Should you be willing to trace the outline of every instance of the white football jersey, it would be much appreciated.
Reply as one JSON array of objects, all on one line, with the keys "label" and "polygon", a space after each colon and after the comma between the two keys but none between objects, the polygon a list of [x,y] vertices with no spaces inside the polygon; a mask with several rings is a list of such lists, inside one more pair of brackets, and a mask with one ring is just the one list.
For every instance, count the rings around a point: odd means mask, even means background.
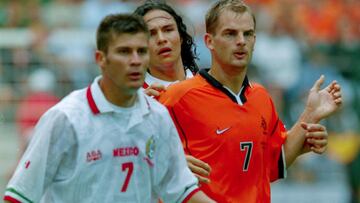
[{"label": "white football jersey", "polygon": [[[148,72],[146,72],[144,86],[142,87],[147,87],[151,85],[152,84],[156,83],[164,85],[166,87],[167,87],[172,84],[179,82],[178,80],[176,81],[168,81],[162,80],[153,76]],[[193,77],[193,74],[190,69],[186,69],[185,71],[186,79]]]},{"label": "white football jersey", "polygon": [[183,202],[198,190],[197,179],[188,168],[178,133],[166,108],[151,98],[144,95],[143,90],[137,91],[137,100],[134,106],[129,108],[121,108],[113,105],[107,101],[98,84],[99,77],[87,88],[73,92],[43,115],[35,129],[34,136],[7,187],[4,198],[11,201],[55,203],[102,202],[157,202],[159,197],[165,202]]}]

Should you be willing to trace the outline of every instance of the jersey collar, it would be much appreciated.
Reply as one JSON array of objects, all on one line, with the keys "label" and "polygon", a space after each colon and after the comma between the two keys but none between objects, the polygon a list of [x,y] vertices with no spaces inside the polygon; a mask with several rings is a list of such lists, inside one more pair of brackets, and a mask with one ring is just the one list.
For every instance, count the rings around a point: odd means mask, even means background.
[{"label": "jersey collar", "polygon": [[[115,112],[115,110],[109,102],[105,97],[99,85],[99,81],[101,78],[101,76],[99,76],[95,78],[93,82],[87,89],[86,95],[89,106],[93,114],[97,115],[98,114],[108,113],[111,112]],[[150,107],[150,105],[145,95],[143,94],[141,89],[140,88],[137,92],[138,98],[136,102],[139,107],[135,110],[137,115],[133,116],[138,118],[135,119],[139,119],[138,116],[141,117],[146,114],[149,113]]]},{"label": "jersey collar", "polygon": [[[157,83],[164,85],[166,87],[174,83],[179,82],[178,80],[176,81],[167,81],[157,78],[153,76],[147,71],[145,75],[145,81],[143,85],[143,88],[146,89],[148,87],[152,84]],[[190,69],[185,69],[186,80],[194,76]]]},{"label": "jersey collar", "polygon": [[[231,92],[222,84],[209,74],[208,71],[211,69],[201,69],[199,72],[200,75],[204,78],[205,78],[208,83],[214,87],[218,89],[228,96],[233,102],[238,103],[237,98],[236,100],[235,94]],[[248,100],[247,99],[245,95],[246,89],[249,87],[251,87],[251,85],[249,81],[247,76],[246,75],[242,85],[242,90],[240,93],[240,100],[242,104],[246,104],[244,103]]]}]

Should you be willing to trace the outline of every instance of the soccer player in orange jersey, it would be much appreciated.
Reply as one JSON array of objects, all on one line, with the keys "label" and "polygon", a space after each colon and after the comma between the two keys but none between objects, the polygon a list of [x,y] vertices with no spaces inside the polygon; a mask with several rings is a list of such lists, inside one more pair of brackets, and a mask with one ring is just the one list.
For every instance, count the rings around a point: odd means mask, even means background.
[{"label": "soccer player in orange jersey", "polygon": [[320,88],[324,81],[324,76],[321,76],[310,91],[305,109],[301,116],[291,129],[287,131],[279,118],[269,94],[261,85],[249,82],[247,75],[247,70],[255,44],[256,35],[255,31],[256,23],[255,18],[249,7],[240,0],[225,0],[217,2],[211,7],[206,16],[206,27],[205,42],[212,55],[212,64],[210,70],[202,70],[195,77],[179,83],[171,85],[166,92],[161,95],[159,101],[166,105],[176,125],[184,146],[185,152],[211,165],[210,183],[201,185],[201,189],[212,198],[219,202],[270,202],[270,182],[284,177],[287,167],[300,155],[307,152],[324,153],[327,143],[327,133],[325,127],[316,123],[332,114],[342,103],[340,86],[335,80],[324,89]]}]

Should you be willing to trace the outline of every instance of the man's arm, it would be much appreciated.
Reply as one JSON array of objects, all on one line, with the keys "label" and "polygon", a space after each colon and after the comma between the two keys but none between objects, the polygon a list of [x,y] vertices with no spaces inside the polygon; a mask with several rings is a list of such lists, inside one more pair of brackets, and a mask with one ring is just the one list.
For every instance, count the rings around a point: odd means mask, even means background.
[{"label": "man's arm", "polygon": [[299,124],[295,124],[293,128],[287,132],[288,135],[284,146],[285,152],[286,166],[289,167],[295,160],[298,156],[304,153],[311,151],[320,154],[324,153],[326,149],[328,141],[328,135],[325,127],[320,124],[303,123]]},{"label": "man's arm", "polygon": [[315,124],[323,119],[330,116],[339,109],[342,103],[341,88],[339,84],[335,81],[331,82],[328,86],[323,89],[320,89],[324,81],[324,76],[321,76],[315,83],[311,89],[308,97],[306,106],[304,111],[295,124],[288,132],[287,139],[285,143],[285,155],[287,168],[289,167],[298,156],[304,153],[311,151],[321,154],[325,151],[328,139],[326,128],[319,124]]},{"label": "man's arm", "polygon": [[[3,199],[12,202],[39,202],[44,192],[48,187],[58,171],[60,164],[64,157],[75,144],[76,141],[75,132],[71,124],[68,120],[66,115],[60,111],[50,110],[51,112],[45,113],[38,123],[31,141],[21,159],[13,176],[9,182]],[[33,184],[35,181],[37,184]]]},{"label": "man's arm", "polygon": [[196,176],[200,183],[210,183],[210,179],[208,178],[210,174],[211,170],[211,167],[206,163],[190,155],[186,155],[186,158],[187,164],[192,173]]},{"label": "man's arm", "polygon": [[166,89],[164,85],[157,83],[153,83],[155,84],[152,84],[148,87],[145,89],[144,88],[144,93],[151,97],[153,97],[157,99],[163,91],[167,90]]},{"label": "man's arm", "polygon": [[199,190],[199,191],[195,193],[195,194],[191,196],[189,200],[188,199],[187,203],[216,203],[215,201],[211,199],[207,196],[206,195],[206,194]]}]

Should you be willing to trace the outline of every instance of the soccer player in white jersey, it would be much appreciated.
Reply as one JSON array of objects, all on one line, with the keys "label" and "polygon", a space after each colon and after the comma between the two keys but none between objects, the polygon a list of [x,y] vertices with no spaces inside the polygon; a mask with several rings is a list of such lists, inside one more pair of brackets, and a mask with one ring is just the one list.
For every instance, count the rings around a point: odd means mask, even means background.
[{"label": "soccer player in white jersey", "polygon": [[162,84],[166,87],[171,84],[192,77],[198,70],[197,64],[195,62],[196,57],[194,40],[191,35],[187,33],[187,29],[181,17],[169,6],[167,4],[155,1],[148,1],[135,9],[134,13],[143,17],[149,29],[150,33],[149,49],[150,57],[150,64],[147,74],[146,72],[144,87],[152,84],[155,82]]},{"label": "soccer player in white jersey", "polygon": [[20,162],[6,189],[4,198],[5,202],[50,202],[157,202],[159,197],[166,202],[214,202],[198,189],[197,179],[187,167],[183,150],[175,127],[166,109],[156,101],[146,95],[139,89],[144,81],[145,70],[149,60],[148,47],[149,34],[145,24],[142,19],[136,16],[124,14],[118,14],[105,17],[99,26],[97,32],[97,50],[95,54],[96,61],[101,69],[102,75],[96,78],[89,87],[73,92],[44,114],[37,125],[31,142]]},{"label": "soccer player in white jersey", "polygon": [[[191,35],[187,32],[187,28],[182,18],[175,10],[165,3],[154,1],[147,1],[138,7],[137,7],[134,13],[138,15],[143,16],[144,20],[147,25],[150,32],[149,48],[150,58],[150,65],[145,75],[145,81],[143,87],[146,93],[157,98],[163,90],[172,84],[193,77],[199,70],[195,61],[196,57],[196,53],[194,41]],[[201,182],[207,183],[211,180],[208,179],[211,169],[208,164],[190,155],[186,155],[186,159],[189,167],[199,180]]]}]

